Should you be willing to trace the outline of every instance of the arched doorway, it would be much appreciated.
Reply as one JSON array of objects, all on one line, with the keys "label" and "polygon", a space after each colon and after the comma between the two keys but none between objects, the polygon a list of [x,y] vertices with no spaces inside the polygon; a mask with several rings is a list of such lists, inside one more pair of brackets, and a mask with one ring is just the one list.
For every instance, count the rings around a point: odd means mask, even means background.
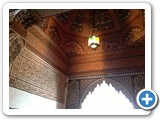
[{"label": "arched doorway", "polygon": [[87,87],[82,96],[80,102],[80,108],[83,109],[105,109],[107,108],[108,110],[115,109],[125,109],[123,110],[130,109],[134,109],[134,102],[133,98],[129,92],[123,85],[118,82],[114,80],[110,79],[106,78],[108,79],[100,79],[94,82],[90,85]]}]

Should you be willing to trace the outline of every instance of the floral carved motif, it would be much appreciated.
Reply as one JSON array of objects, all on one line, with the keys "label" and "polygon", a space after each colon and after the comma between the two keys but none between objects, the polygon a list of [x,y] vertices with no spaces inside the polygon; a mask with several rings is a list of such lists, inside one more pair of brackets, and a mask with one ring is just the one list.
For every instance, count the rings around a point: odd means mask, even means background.
[{"label": "floral carved motif", "polygon": [[99,9],[97,10],[93,10],[91,13],[90,17],[90,21],[89,25],[90,23],[90,27],[91,31],[93,28],[95,31],[99,31],[100,29],[100,31],[110,29],[113,27],[113,21],[111,17],[108,12],[108,10]]},{"label": "floral carved motif", "polygon": [[122,10],[119,9],[115,11],[118,13],[118,18],[121,22],[125,22],[131,15],[131,11],[127,9],[120,9]]},{"label": "floral carved motif", "polygon": [[71,26],[72,31],[78,32],[82,32],[83,30],[84,17],[84,13],[82,12],[78,12],[76,17],[73,22]]},{"label": "floral carved motif", "polygon": [[68,12],[64,12],[60,14],[56,15],[56,17],[59,21],[63,23],[67,23],[69,18],[70,12],[69,10]]}]

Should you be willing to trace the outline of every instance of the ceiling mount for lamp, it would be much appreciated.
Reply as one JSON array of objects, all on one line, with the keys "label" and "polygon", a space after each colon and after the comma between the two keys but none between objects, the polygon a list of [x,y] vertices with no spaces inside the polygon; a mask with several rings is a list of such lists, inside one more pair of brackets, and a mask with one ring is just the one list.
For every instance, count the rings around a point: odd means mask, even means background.
[{"label": "ceiling mount for lamp", "polygon": [[95,23],[94,13],[95,13],[93,9],[93,15],[92,19],[93,17],[92,24],[92,28],[93,26],[92,31],[92,33],[89,38],[88,41],[88,46],[92,48],[92,49],[96,49],[99,45],[99,41],[100,41],[98,36],[96,36],[94,35]]}]

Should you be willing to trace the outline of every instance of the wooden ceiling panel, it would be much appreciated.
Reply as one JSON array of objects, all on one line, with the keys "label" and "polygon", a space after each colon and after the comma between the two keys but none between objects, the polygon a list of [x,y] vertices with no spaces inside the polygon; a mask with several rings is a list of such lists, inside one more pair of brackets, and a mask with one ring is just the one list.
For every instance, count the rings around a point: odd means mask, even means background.
[{"label": "wooden ceiling panel", "polygon": [[88,9],[84,9],[79,10],[76,10],[64,11],[59,14],[43,19],[41,23],[41,27],[45,33],[47,33],[55,43],[59,45],[64,52],[65,52],[67,56],[71,57],[72,56],[83,55],[92,54],[93,50],[89,49],[87,43],[88,38],[92,33],[94,27],[94,34],[98,35],[100,38],[100,47],[96,50],[94,50],[94,53],[104,53],[102,52],[117,50],[124,47],[124,46],[137,40],[143,36],[144,36],[144,28],[143,13],[145,13],[141,10],[131,9],[133,10],[127,9],[120,9],[122,10],[115,9],[111,9],[107,10],[103,9],[94,10]]}]

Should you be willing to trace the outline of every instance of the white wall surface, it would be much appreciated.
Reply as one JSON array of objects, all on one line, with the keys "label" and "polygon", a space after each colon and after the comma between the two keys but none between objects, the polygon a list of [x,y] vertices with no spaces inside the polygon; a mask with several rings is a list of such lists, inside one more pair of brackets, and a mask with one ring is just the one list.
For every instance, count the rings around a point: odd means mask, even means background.
[{"label": "white wall surface", "polygon": [[50,111],[55,110],[57,108],[63,109],[64,107],[64,105],[55,101],[41,97],[27,92],[11,87],[9,87],[9,107],[14,108],[24,109],[33,110],[41,110],[45,111],[43,110]]}]

